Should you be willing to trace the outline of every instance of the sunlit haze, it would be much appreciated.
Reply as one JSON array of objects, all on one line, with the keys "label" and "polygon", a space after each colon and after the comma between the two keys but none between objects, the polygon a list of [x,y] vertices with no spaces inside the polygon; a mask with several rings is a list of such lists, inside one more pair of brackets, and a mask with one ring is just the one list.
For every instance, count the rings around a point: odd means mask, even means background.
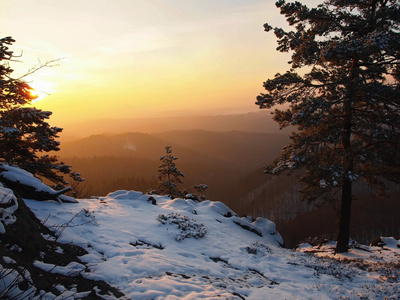
[{"label": "sunlit haze", "polygon": [[[60,59],[53,67],[42,69],[26,78],[38,96],[35,106],[53,112],[52,122],[59,126],[65,126],[70,122],[99,118],[122,118],[192,114],[220,114],[256,111],[255,98],[262,90],[262,82],[275,74],[286,70],[287,56],[276,52],[275,36],[263,32],[263,24],[267,22],[281,27],[285,21],[272,1],[266,0],[172,0],[168,1],[154,0],[141,1],[137,0],[94,1],[84,0],[55,1],[51,0],[2,0],[0,4],[1,36],[12,36],[16,41],[12,49],[21,62],[11,65],[19,76],[36,65],[47,61]],[[309,0],[303,2],[311,6],[318,2]]]}]

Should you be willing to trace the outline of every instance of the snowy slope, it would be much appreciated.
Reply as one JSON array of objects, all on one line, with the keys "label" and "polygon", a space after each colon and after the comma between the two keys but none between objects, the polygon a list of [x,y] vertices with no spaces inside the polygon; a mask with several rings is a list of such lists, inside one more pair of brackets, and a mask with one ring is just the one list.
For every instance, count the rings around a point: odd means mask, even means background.
[{"label": "snowy slope", "polygon": [[[400,299],[400,290],[398,266],[400,250],[395,242],[391,244],[389,261],[384,261],[384,250],[371,248],[365,253],[377,258],[381,252],[382,258],[373,260],[386,268],[386,277],[379,268],[360,267],[358,251],[348,254],[350,261],[345,264],[331,259],[322,259],[310,254],[284,249],[279,246],[282,241],[273,223],[265,219],[252,220],[238,217],[221,202],[204,201],[199,203],[184,199],[171,199],[164,196],[153,196],[154,200],[139,192],[131,191],[118,191],[98,199],[88,199],[73,203],[40,202],[26,199],[27,204],[40,219],[45,220],[46,225],[60,233],[59,241],[79,245],[90,253],[82,257],[90,272],[82,266],[73,265],[59,272],[70,272],[77,271],[92,279],[102,279],[121,290],[128,299],[322,299],[346,298],[355,299],[366,297],[372,299]],[[312,251],[310,247],[303,247],[301,251]],[[51,268],[38,261],[37,266]],[[343,255],[336,258],[347,258]]]},{"label": "snowy slope", "polygon": [[[265,219],[240,218],[223,203],[210,201],[196,202],[189,199],[171,199],[166,196],[143,195],[139,192],[121,190],[96,199],[82,199],[77,202],[40,201],[25,199],[25,203],[44,224],[55,232],[59,242],[81,246],[88,252],[79,258],[82,263],[72,262],[65,266],[46,263],[44,252],[40,260],[34,261],[34,266],[48,272],[71,276],[81,275],[91,280],[103,280],[126,294],[124,299],[400,299],[400,252],[399,241],[393,238],[382,238],[383,244],[379,247],[365,246],[354,243],[348,254],[334,255],[334,243],[330,242],[320,246],[302,245],[297,251],[281,248],[282,240],[273,223]],[[4,288],[13,284],[14,299],[82,299],[90,293],[67,289],[60,284],[56,287],[62,294],[57,297],[47,291],[40,291],[36,297],[30,286],[29,291],[20,290],[16,280],[18,265],[8,270],[2,266],[18,264],[0,253],[0,296]],[[12,191],[0,185],[0,236],[8,230],[8,226],[18,221],[14,214],[19,207]],[[31,174],[24,172],[22,177],[25,183],[31,183],[38,190],[44,188]],[[9,176],[20,174],[20,169],[8,168]],[[10,245],[10,251],[21,251],[16,247]],[[57,253],[63,253],[62,246],[57,246]],[[116,299],[110,296],[101,296],[105,299]],[[49,240],[55,240],[53,236],[45,236]]]}]

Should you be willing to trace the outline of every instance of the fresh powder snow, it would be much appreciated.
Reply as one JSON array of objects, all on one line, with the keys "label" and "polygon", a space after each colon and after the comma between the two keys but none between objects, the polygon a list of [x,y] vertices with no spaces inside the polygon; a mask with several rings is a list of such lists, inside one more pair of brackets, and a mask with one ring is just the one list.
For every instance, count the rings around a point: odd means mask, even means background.
[{"label": "fresh powder snow", "polygon": [[[362,296],[380,299],[386,298],[399,299],[400,284],[392,279],[386,279],[377,271],[362,270],[353,264],[340,263],[335,260],[319,258],[307,251],[332,256],[333,249],[319,252],[313,248],[303,245],[300,252],[281,248],[282,240],[273,223],[265,219],[240,218],[221,202],[205,201],[199,203],[186,199],[171,199],[166,196],[151,196],[133,191],[118,191],[97,199],[83,199],[76,203],[40,202],[26,199],[27,204],[41,220],[47,220],[45,225],[60,232],[59,242],[78,244],[90,253],[80,258],[89,269],[87,273],[82,266],[71,265],[57,272],[81,272],[91,279],[101,279],[118,288],[130,299],[329,299],[337,299],[343,296],[357,299]],[[378,247],[368,247],[368,251],[358,250],[336,256],[343,259],[375,257],[373,261],[382,262],[390,253],[393,264],[399,261],[400,250],[397,246],[398,242],[390,241],[387,252]],[[44,263],[38,262],[38,267]]]},{"label": "fresh powder snow", "polygon": [[[380,247],[364,246],[354,243],[348,254],[334,254],[334,242],[329,242],[316,247],[306,244],[300,245],[297,251],[283,248],[283,242],[272,221],[261,218],[239,217],[223,203],[211,201],[196,202],[190,199],[172,199],[167,196],[147,195],[140,192],[120,190],[101,197],[90,199],[79,199],[77,203],[60,203],[56,201],[38,201],[24,198],[25,203],[44,224],[54,231],[59,242],[77,245],[85,249],[88,253],[80,257],[82,263],[71,263],[66,266],[56,266],[37,259],[35,267],[54,273],[68,275],[81,274],[89,279],[102,280],[117,288],[125,295],[124,299],[325,299],[400,299],[399,241],[393,238],[383,238],[384,246]],[[12,213],[16,206],[1,213],[2,231],[6,230],[7,222],[13,222]],[[86,294],[66,291],[56,299],[78,299]],[[11,190],[0,187],[3,198],[14,202]],[[55,299],[54,294],[42,292],[37,299]],[[9,262],[10,258],[3,256],[0,261]],[[116,299],[111,296],[101,295],[105,299]]]}]

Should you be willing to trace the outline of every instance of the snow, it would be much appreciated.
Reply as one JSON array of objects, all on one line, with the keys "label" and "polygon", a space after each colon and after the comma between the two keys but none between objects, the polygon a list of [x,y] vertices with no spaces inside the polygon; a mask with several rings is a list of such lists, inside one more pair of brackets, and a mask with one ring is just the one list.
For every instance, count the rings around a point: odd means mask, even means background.
[{"label": "snow", "polygon": [[362,259],[372,266],[376,263],[387,267],[399,261],[400,253],[397,240],[390,238],[384,239],[387,250],[377,247],[367,247],[371,252],[353,249],[348,254],[334,255],[333,251],[334,243],[328,243],[318,249],[304,244],[297,251],[281,248],[282,239],[271,221],[261,218],[254,220],[248,217],[240,218],[223,203],[210,201],[196,202],[189,199],[171,199],[166,196],[146,195],[136,191],[118,191],[96,199],[83,199],[76,203],[64,203],[24,200],[40,220],[46,220],[46,225],[57,233],[58,241],[82,246],[88,253],[80,258],[87,268],[77,263],[62,267],[36,262],[38,267],[58,273],[69,274],[78,272],[91,279],[103,280],[121,290],[128,299],[308,299],[336,299],[340,298],[357,299],[364,297],[379,299],[400,299],[400,285],[397,280],[382,277],[378,266],[364,269],[347,261]]},{"label": "snow", "polygon": [[[45,192],[50,194],[54,194],[58,193],[54,189],[43,183],[40,179],[35,177],[30,173],[26,171],[15,166],[12,166],[4,163],[0,163],[1,175],[3,177],[10,181],[20,183],[24,185],[32,187],[38,192]],[[78,202],[73,198],[62,194],[57,196],[60,201],[69,202]]]},{"label": "snow", "polygon": [[360,244],[353,240],[350,241],[351,248],[350,248],[348,253],[334,254],[336,243],[332,241],[328,241],[318,246],[312,246],[309,244],[303,244],[298,247],[298,251],[306,253],[312,253],[319,257],[328,258],[334,256],[336,260],[344,262],[346,261],[355,260],[362,261],[363,263],[367,263],[372,266],[381,263],[390,265],[391,264],[395,265],[400,263],[400,241],[392,237],[380,237],[384,244],[382,247],[366,246]]},{"label": "snow", "polygon": [[323,179],[319,181],[321,182],[319,182],[320,184],[321,189],[322,188],[326,188],[328,186],[327,182]]},{"label": "snow", "polygon": [[2,170],[1,175],[11,181],[16,182],[33,187],[38,191],[53,193],[55,192],[52,188],[44,184],[43,184],[41,180],[35,177],[30,173],[26,171],[16,167],[5,164],[0,164]]},{"label": "snow", "polygon": [[[9,225],[14,223],[16,221],[16,217],[12,214],[18,209],[18,203],[16,198],[12,190],[9,189],[4,187],[0,184],[0,204],[2,207],[0,207],[0,234],[4,234],[6,232],[5,225]],[[3,207],[3,204],[4,205],[8,205],[7,207]]]},{"label": "snow", "polygon": [[84,265],[74,262],[72,262],[66,266],[65,267],[61,266],[56,266],[52,264],[48,264],[40,261],[35,261],[34,266],[51,273],[64,275],[69,276],[75,276],[84,271],[85,267]]},{"label": "snow", "polygon": [[[307,299],[400,299],[400,250],[399,241],[392,237],[383,237],[381,246],[365,246],[353,241],[348,253],[334,254],[335,242],[330,241],[318,246],[303,243],[296,251],[282,248],[283,241],[272,221],[262,218],[240,217],[223,203],[208,200],[200,202],[189,199],[172,199],[168,196],[146,195],[137,191],[118,190],[104,197],[81,199],[77,202],[37,201],[24,198],[25,203],[44,224],[55,232],[55,238],[50,236],[45,237],[62,243],[78,245],[88,252],[80,258],[81,262],[72,262],[65,266],[46,263],[45,253],[34,263],[35,267],[51,273],[72,276],[80,275],[95,280],[103,280],[123,292],[127,299]],[[6,226],[15,222],[14,212],[19,208],[12,190],[0,186],[0,232],[5,234]],[[35,299],[78,299],[86,297],[89,292],[77,292],[75,288],[68,289],[58,284],[56,289],[63,293],[61,298],[42,290],[36,297],[33,285],[24,293],[17,288],[9,292],[11,296]],[[0,288],[19,280],[16,270],[0,267]],[[11,169],[8,177],[27,182],[43,188],[28,172]],[[0,256],[0,265],[15,263],[7,256]],[[63,253],[62,245],[54,249],[59,253]],[[30,275],[27,271],[22,275],[29,281]],[[9,251],[21,251],[11,246]],[[105,299],[115,299],[111,296],[101,296]]]}]

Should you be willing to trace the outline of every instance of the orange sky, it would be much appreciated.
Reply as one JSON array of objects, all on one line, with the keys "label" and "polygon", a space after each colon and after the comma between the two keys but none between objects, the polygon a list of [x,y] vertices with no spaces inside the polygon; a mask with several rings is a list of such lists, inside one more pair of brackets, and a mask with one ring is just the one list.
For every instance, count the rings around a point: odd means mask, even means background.
[{"label": "orange sky", "polygon": [[[285,22],[272,0],[112,0],[1,0],[0,4],[1,36],[11,36],[17,40],[13,48],[15,54],[22,54],[21,63],[12,65],[17,76],[38,63],[61,58],[57,66],[40,70],[26,79],[36,89],[40,97],[35,106],[53,112],[51,124],[63,127],[72,122],[102,117],[120,118],[193,114],[217,114],[256,111],[255,98],[263,90],[262,83],[277,72],[285,72],[288,67],[286,63],[288,57],[275,51],[276,46],[274,34],[263,32],[263,24],[267,22],[279,26]],[[321,1],[308,0],[302,2],[312,6]]]}]

